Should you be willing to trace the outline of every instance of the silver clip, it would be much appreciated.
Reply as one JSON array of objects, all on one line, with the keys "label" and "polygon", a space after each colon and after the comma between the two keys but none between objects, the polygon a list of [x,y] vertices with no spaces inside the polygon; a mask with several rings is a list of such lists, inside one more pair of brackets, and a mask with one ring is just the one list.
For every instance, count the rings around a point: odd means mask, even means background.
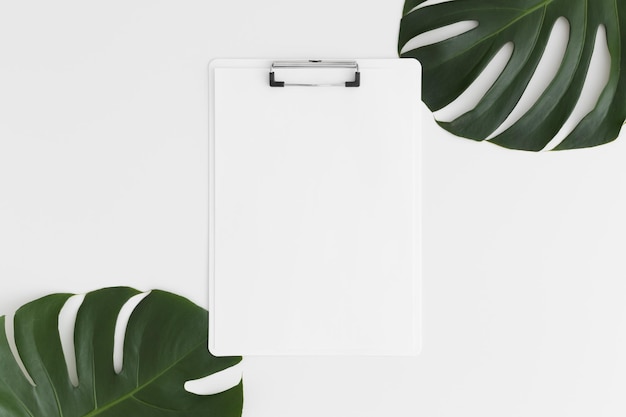
[{"label": "silver clip", "polygon": [[[313,87],[327,86],[360,87],[360,73],[358,63],[355,61],[333,61],[311,60],[305,60],[301,61],[276,61],[271,64],[269,75],[269,85],[272,87],[298,86]],[[278,68],[351,68],[355,70],[355,76],[353,81],[348,81],[340,83],[325,84],[313,83],[288,83],[276,80],[274,70]]]}]

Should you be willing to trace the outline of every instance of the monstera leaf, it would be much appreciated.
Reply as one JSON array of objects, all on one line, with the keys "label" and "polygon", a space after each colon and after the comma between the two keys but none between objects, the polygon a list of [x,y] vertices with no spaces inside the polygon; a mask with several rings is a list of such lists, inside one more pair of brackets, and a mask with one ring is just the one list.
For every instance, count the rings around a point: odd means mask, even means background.
[{"label": "monstera leaf", "polygon": [[71,294],[54,294],[27,304],[16,312],[14,324],[15,342],[18,353],[35,386],[28,381],[11,352],[4,329],[5,317],[0,317],[0,417],[58,417],[99,416],[116,417],[205,416],[228,417],[240,416],[242,408],[242,384],[221,393],[205,396],[193,394],[183,389],[185,381],[200,378],[228,368],[239,362],[241,357],[214,357],[207,351],[207,312],[181,297],[161,291],[152,291],[134,310],[128,322],[124,343],[123,368],[119,374],[114,371],[113,358],[115,325],[120,309],[138,291],[128,288],[111,288],[88,293],[79,309],[75,324],[75,351],[78,385],[71,384],[58,330],[59,312]]},{"label": "monstera leaf", "polygon": [[[568,149],[594,146],[610,142],[616,138],[626,117],[626,93],[623,49],[626,44],[626,2],[614,0],[456,0],[428,5],[422,0],[406,0],[399,36],[399,51],[402,57],[414,57],[423,65],[423,99],[432,111],[436,111],[451,103],[476,79],[505,44],[512,43],[513,51],[507,64],[494,83],[474,108],[450,122],[440,122],[441,126],[454,134],[477,140],[489,140],[504,147],[535,151],[544,149],[565,123],[577,103],[585,82],[599,28],[604,27],[610,58],[609,78],[594,106],[564,138],[555,149]],[[526,113],[507,129],[490,137],[512,111],[522,96],[541,59],[556,21],[562,17],[569,23],[569,37],[563,58],[555,76],[537,100]],[[410,50],[410,40],[417,36],[459,22],[476,22],[477,26],[466,32],[443,41]]]}]

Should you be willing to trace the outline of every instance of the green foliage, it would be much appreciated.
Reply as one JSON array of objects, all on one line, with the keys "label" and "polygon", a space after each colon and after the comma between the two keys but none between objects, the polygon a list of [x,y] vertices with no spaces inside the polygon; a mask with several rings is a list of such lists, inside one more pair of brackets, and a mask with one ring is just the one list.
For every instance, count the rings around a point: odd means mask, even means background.
[{"label": "green foliage", "polygon": [[507,130],[489,140],[494,143],[510,148],[534,151],[541,150],[554,138],[576,105],[586,78],[598,28],[604,24],[611,60],[609,80],[594,108],[556,148],[567,149],[589,147],[607,143],[616,138],[626,117],[626,76],[621,69],[624,64],[622,49],[626,42],[626,17],[626,2],[611,0],[457,0],[414,9],[426,0],[406,0],[399,38],[399,51],[417,35],[461,21],[476,21],[479,25],[470,31],[447,40],[402,53],[401,57],[414,57],[423,65],[423,99],[432,111],[439,110],[457,98],[478,76],[500,49],[508,42],[513,42],[514,51],[506,67],[498,79],[474,109],[452,121],[439,123],[445,129],[457,135],[476,140],[485,140],[505,120],[521,97],[541,58],[555,22],[561,17],[567,18],[570,26],[569,40],[562,63],[554,79],[531,109]]},{"label": "green foliage", "polygon": [[86,294],[76,319],[74,339],[79,383],[75,388],[70,381],[58,330],[59,312],[71,294],[53,294],[25,305],[16,312],[14,325],[15,341],[20,356],[36,387],[30,384],[14,359],[4,331],[5,318],[0,316],[0,417],[71,417],[86,416],[121,417],[202,416],[233,417],[242,415],[242,383],[220,394],[203,396],[190,393],[184,389],[185,381],[201,378],[233,366],[240,361],[240,357],[216,358],[209,353],[207,347],[207,312],[184,298],[161,291],[152,291],[133,311],[128,324],[124,343],[123,370],[118,374],[114,371],[113,358],[115,325],[120,309],[128,299],[139,292],[130,288],[108,288]]}]

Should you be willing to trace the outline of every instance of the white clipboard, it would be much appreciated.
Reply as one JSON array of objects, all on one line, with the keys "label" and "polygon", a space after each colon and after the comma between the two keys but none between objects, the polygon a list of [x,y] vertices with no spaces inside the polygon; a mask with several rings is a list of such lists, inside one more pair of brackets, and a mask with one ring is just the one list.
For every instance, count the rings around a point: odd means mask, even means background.
[{"label": "white clipboard", "polygon": [[209,350],[216,355],[414,355],[421,347],[420,287],[421,263],[421,182],[419,104],[421,77],[418,61],[405,59],[361,59],[354,61],[214,60],[210,65],[210,165]]}]

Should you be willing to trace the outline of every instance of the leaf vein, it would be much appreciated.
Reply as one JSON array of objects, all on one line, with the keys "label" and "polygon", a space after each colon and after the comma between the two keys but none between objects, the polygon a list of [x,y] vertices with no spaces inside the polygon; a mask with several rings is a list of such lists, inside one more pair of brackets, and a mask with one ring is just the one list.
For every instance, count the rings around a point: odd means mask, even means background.
[{"label": "leaf vein", "polygon": [[47,369],[44,365],[42,368],[47,379],[50,384],[50,386],[54,395],[55,401],[56,402],[60,417],[64,417],[60,401],[57,390],[56,389],[54,384],[51,379]]},{"label": "leaf vein", "polygon": [[92,417],[100,414],[105,411],[122,402],[130,398],[134,397],[134,393],[135,394],[143,389],[148,386],[156,380],[162,376],[192,353],[194,351],[201,346],[205,345],[207,340],[204,340],[195,346],[185,354],[171,364],[153,377],[141,385],[138,385],[137,387],[126,394],[115,400],[98,409],[93,410],[83,417]]},{"label": "leaf vein", "polygon": [[31,411],[27,406],[20,398],[10,385],[3,381],[4,385],[13,393],[15,398],[26,412],[32,417],[35,417],[33,413]]}]

